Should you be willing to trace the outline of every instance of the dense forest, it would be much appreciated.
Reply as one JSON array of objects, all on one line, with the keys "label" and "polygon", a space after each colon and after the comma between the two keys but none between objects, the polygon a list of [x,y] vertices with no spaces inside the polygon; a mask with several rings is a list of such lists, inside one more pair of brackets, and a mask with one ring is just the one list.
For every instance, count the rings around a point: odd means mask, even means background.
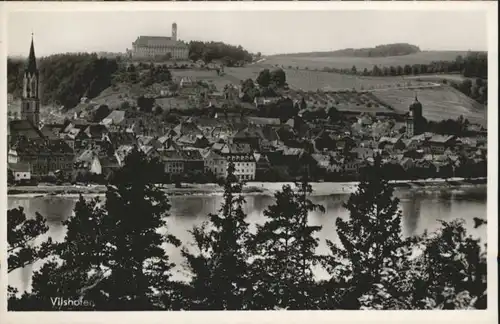
[{"label": "dense forest", "polygon": [[396,43],[390,44],[379,45],[373,48],[360,48],[358,49],[350,48],[333,51],[313,52],[304,53],[286,54],[282,54],[285,56],[317,57],[381,57],[396,56],[407,55],[416,53],[420,52],[420,48],[417,46],[405,43]]},{"label": "dense forest", "polygon": [[[42,104],[52,103],[69,108],[76,106],[80,101],[81,97],[85,96],[91,98],[95,97],[102,91],[111,85],[112,77],[115,72],[118,68],[118,62],[114,59],[99,58],[96,54],[79,53],[77,54],[59,54],[41,58],[38,63],[40,74],[40,93]],[[8,58],[8,92],[13,94],[16,97],[20,96],[22,89],[22,84],[25,62]]]},{"label": "dense forest", "polygon": [[[274,202],[263,211],[265,222],[252,229],[244,208],[243,185],[234,175],[234,164],[228,165],[228,178],[221,182],[224,192],[219,211],[208,215],[207,221],[192,228],[190,241],[181,242],[171,231],[168,219],[171,206],[165,191],[154,185],[162,166],[156,158],[149,159],[141,151],[133,150],[125,159],[124,166],[113,175],[103,200],[80,197],[75,206],[73,216],[61,223],[67,228],[64,241],[55,243],[45,235],[49,229],[45,216],[27,217],[22,207],[8,210],[8,273],[41,261],[42,266],[33,271],[32,290],[21,293],[9,285],[9,310],[97,310],[102,311],[125,310],[279,310],[379,309],[392,310],[455,309],[486,309],[487,304],[485,243],[470,236],[461,220],[441,221],[438,230],[416,236],[403,236],[399,198],[394,197],[394,189],[384,177],[379,156],[375,158],[374,165],[362,170],[358,188],[343,205],[349,215],[332,219],[331,225],[317,226],[308,223],[308,216],[312,211],[325,212],[325,207],[309,200],[312,190],[305,173],[303,180],[294,185],[285,185],[275,193]],[[326,241],[328,248],[326,254],[318,255],[316,249],[320,243],[318,232],[325,226],[334,226],[340,242]],[[185,274],[190,278],[187,282],[174,279],[175,266],[168,254],[180,247]],[[53,305],[53,296],[72,300],[83,299],[87,304]],[[329,275],[320,280],[312,270],[320,265]],[[486,220],[474,218],[475,228],[485,224]]]},{"label": "dense forest", "polygon": [[207,63],[217,60],[222,60],[226,66],[232,66],[241,62],[252,62],[252,55],[241,46],[237,46],[226,44],[222,42],[211,42],[191,41],[189,44],[189,58],[193,61],[202,60]]}]

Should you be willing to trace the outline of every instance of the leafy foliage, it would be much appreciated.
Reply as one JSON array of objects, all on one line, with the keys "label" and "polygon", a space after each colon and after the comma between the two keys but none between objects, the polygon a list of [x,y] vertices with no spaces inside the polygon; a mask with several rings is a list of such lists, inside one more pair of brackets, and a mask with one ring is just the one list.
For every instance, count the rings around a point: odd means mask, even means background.
[{"label": "leafy foliage", "polygon": [[23,79],[25,64],[25,62],[19,59],[7,58],[7,92],[14,95],[14,97],[20,97],[22,93],[23,85]]},{"label": "leafy foliage", "polygon": [[263,69],[259,74],[256,80],[257,83],[262,87],[268,87],[271,83],[271,74],[269,69]]},{"label": "leafy foliage", "polygon": [[[94,53],[90,54],[86,53],[80,53],[78,54],[59,54],[41,58],[39,61],[40,83],[40,94],[43,104],[53,103],[62,105],[67,108],[71,108],[77,105],[83,96],[90,98],[97,96],[100,92],[110,86],[113,73],[118,69],[118,65],[115,59],[100,58]],[[24,62],[12,59],[8,59],[8,91],[17,96],[21,95],[23,75],[24,71]]]},{"label": "leafy foliage", "polygon": [[43,234],[46,234],[49,229],[43,216],[37,213],[34,219],[28,219],[25,214],[23,208],[12,209],[7,211],[8,241],[8,272],[21,268],[38,260],[43,259],[49,255],[53,244],[50,237],[40,243],[35,241],[39,240]]},{"label": "leafy foliage", "polygon": [[488,98],[488,91],[487,82],[480,78],[477,78],[474,82],[469,79],[464,80],[461,82],[457,82],[447,81],[447,83],[461,92],[466,95],[482,104],[487,104]]},{"label": "leafy foliage", "polygon": [[234,62],[252,62],[252,55],[241,46],[237,46],[226,44],[222,42],[211,42],[191,41],[189,44],[189,58],[194,61],[203,60],[206,64],[215,60],[220,60],[224,59],[224,62],[230,66],[234,64]]},{"label": "leafy foliage", "polygon": [[101,121],[110,114],[111,110],[110,109],[107,105],[100,105],[93,113],[92,120],[95,122],[99,122]]}]

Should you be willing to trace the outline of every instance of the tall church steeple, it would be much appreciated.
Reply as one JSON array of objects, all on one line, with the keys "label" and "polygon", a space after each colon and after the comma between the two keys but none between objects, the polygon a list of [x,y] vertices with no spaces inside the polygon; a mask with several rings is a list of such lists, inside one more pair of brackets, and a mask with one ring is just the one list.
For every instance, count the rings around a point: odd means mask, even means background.
[{"label": "tall church steeple", "polygon": [[35,73],[39,72],[37,70],[36,58],[35,54],[33,36],[33,32],[32,34],[31,43],[29,55],[28,62],[26,70],[28,72]]},{"label": "tall church steeple", "polygon": [[35,127],[38,127],[40,122],[39,113],[40,108],[39,93],[39,72],[37,68],[33,37],[32,33],[31,45],[30,48],[29,55],[24,74],[23,85],[23,92],[21,108],[21,119],[30,121]]}]

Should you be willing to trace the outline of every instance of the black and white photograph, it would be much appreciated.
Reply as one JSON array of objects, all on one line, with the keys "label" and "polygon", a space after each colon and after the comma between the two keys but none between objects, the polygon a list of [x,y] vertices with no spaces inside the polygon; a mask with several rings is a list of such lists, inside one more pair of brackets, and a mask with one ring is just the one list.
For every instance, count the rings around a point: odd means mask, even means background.
[{"label": "black and white photograph", "polygon": [[[496,187],[497,150],[490,151],[488,119],[497,120],[497,72],[492,74],[491,51],[499,55],[491,23],[498,6],[478,2],[477,10],[465,10],[458,4],[374,9],[332,7],[321,10],[302,10],[250,9],[212,10],[208,8],[131,10],[131,6],[85,6],[85,10],[52,4],[25,11],[23,5],[5,4],[2,43],[6,69],[5,88],[7,195],[6,235],[7,311],[231,311],[364,310],[492,310],[497,307],[496,281],[488,281],[496,275],[496,246],[491,246],[491,226],[496,227],[498,215],[487,198],[493,178]],[[481,323],[494,323],[494,312]]]}]

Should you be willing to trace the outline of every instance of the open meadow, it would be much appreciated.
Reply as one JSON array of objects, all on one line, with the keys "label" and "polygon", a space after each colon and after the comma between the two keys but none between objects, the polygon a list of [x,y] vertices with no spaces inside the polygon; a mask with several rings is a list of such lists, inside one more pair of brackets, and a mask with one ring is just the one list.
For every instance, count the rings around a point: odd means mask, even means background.
[{"label": "open meadow", "polygon": [[[424,108],[424,115],[428,120],[437,121],[445,119],[455,119],[462,115],[471,122],[486,126],[487,120],[487,108],[451,87],[439,84],[443,79],[454,80],[460,80],[464,77],[458,75],[448,74],[438,75],[386,77],[363,77],[318,71],[289,69],[284,68],[290,89],[306,91],[315,91],[319,89],[325,91],[350,90],[354,88],[358,91],[373,91],[372,94],[382,102],[397,111],[407,112],[409,106],[414,100],[416,93]],[[264,66],[257,64],[241,68],[227,68],[226,73],[241,80],[249,78],[255,79]]]},{"label": "open meadow", "polygon": [[217,75],[217,72],[214,70],[206,70],[196,69],[178,70],[172,69],[170,71],[172,75],[173,80],[179,82],[183,78],[190,78],[194,82],[200,81],[215,85],[219,91],[223,89],[225,85],[232,84],[239,85],[240,79],[226,73],[221,73],[221,75]]},{"label": "open meadow", "polygon": [[418,64],[428,64],[434,61],[453,61],[459,55],[466,56],[466,51],[423,51],[418,53],[400,56],[382,57],[334,57],[330,56],[312,57],[296,55],[279,55],[266,57],[260,64],[273,66],[277,65],[282,66],[302,69],[307,67],[309,69],[322,69],[326,67],[330,68],[349,69],[354,65],[358,70],[366,68],[370,71],[375,64],[380,67],[389,66],[399,66]]},{"label": "open meadow", "polygon": [[373,91],[374,95],[397,111],[407,112],[409,106],[414,100],[416,94],[423,107],[423,114],[426,119],[433,121],[440,121],[444,119],[456,119],[462,116],[471,122],[479,124],[483,126],[487,126],[487,108],[453,88],[448,86],[442,85],[443,86],[426,87],[417,89],[391,88],[383,90],[382,89]]},{"label": "open meadow", "polygon": [[[398,86],[408,85],[408,81],[412,85],[427,84],[416,79],[399,76],[397,77],[363,77],[329,72],[306,70],[297,70],[284,68],[287,82],[291,89],[300,89],[306,91],[311,91],[322,90],[326,91],[352,89],[361,90],[365,90]],[[260,72],[267,67],[256,64],[241,68],[227,68],[225,72],[236,79],[243,80],[250,78],[255,80]]]}]

